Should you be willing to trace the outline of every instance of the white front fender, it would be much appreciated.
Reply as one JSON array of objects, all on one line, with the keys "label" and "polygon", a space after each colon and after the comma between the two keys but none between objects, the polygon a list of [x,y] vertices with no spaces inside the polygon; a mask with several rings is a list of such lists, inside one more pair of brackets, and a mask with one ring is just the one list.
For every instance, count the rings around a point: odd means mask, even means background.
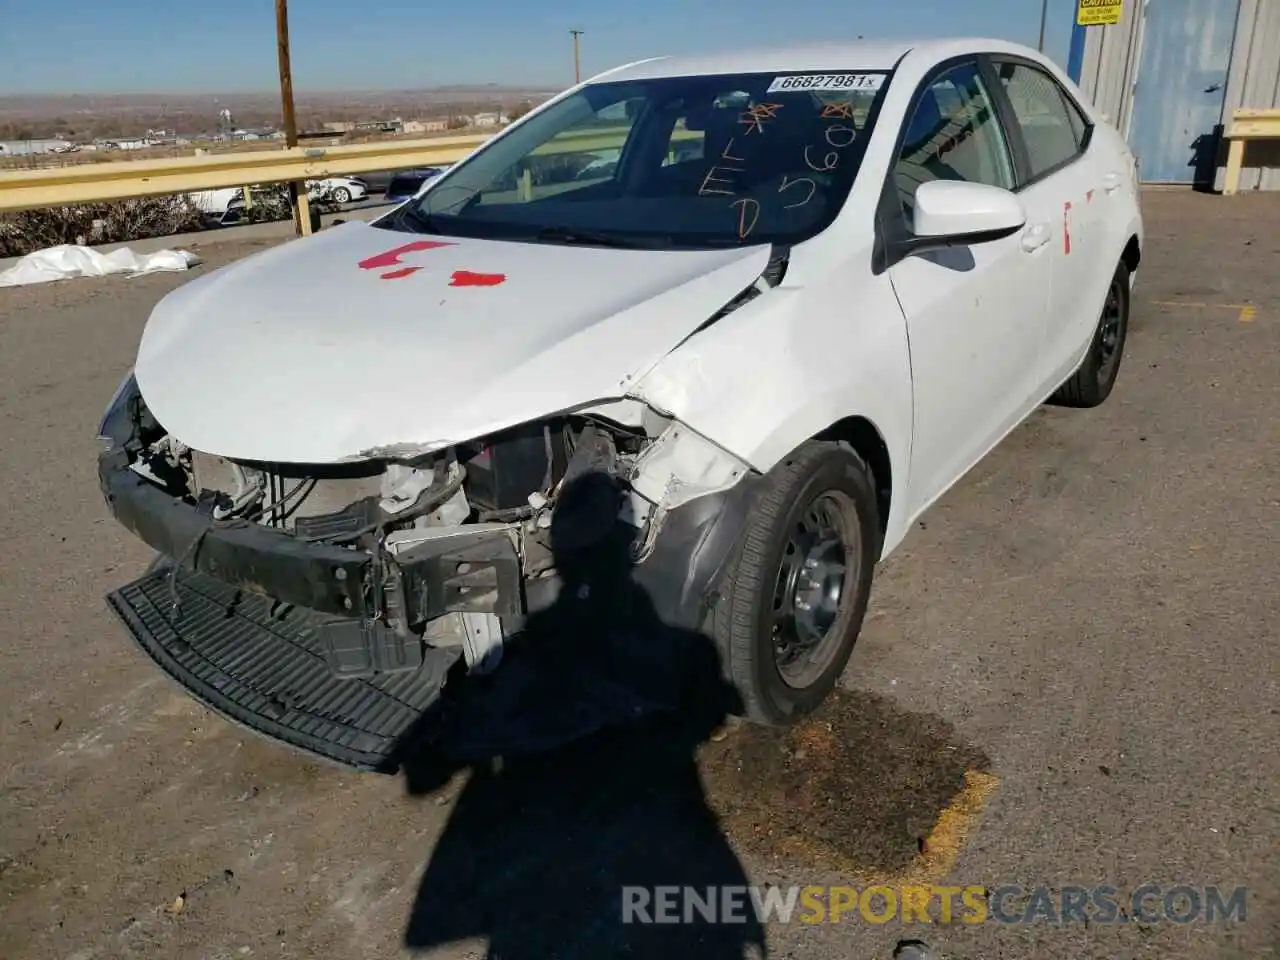
[{"label": "white front fender", "polygon": [[799,289],[782,287],[772,289],[711,325],[662,360],[635,385],[632,395],[689,425],[760,472],[767,472],[800,444],[847,418],[859,417],[871,422],[884,442],[891,464],[893,493],[885,543],[885,553],[899,542],[905,530],[906,487],[912,426],[912,396],[909,351],[904,320],[886,277],[870,277],[856,299],[835,299],[829,295],[832,284]]}]

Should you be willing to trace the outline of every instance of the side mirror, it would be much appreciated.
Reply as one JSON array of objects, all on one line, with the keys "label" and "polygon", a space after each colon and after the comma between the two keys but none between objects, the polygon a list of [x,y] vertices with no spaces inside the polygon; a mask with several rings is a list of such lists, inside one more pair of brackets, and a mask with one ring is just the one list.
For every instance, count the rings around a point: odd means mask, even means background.
[{"label": "side mirror", "polygon": [[1017,197],[1011,191],[988,185],[961,181],[933,180],[921,184],[916,191],[913,218],[913,234],[923,245],[934,246],[936,241],[948,246],[988,242],[1010,236],[1024,226],[1027,219],[1025,211]]}]

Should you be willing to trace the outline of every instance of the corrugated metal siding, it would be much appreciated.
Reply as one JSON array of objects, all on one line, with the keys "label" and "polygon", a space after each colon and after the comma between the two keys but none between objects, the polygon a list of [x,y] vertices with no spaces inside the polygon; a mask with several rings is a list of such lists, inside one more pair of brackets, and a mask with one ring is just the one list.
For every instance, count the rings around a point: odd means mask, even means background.
[{"label": "corrugated metal siding", "polygon": [[[1242,0],[1241,9],[1225,101],[1227,123],[1235,108],[1263,109],[1280,107],[1280,0]],[[1280,190],[1280,141],[1263,141],[1251,143],[1246,150],[1245,168],[1240,181],[1240,190]],[[1224,170],[1219,169],[1215,185],[1219,189],[1223,186]]]},{"label": "corrugated metal siding", "polygon": [[[1122,21],[1116,26],[1088,28],[1079,84],[1081,91],[1128,137],[1133,104],[1133,86],[1141,56],[1142,0],[1125,0]],[[1280,108],[1280,0],[1241,0],[1225,100],[1225,121],[1236,108]],[[1241,189],[1280,190],[1280,141],[1251,143],[1246,156],[1246,166],[1241,181]],[[1220,162],[1215,185],[1221,189],[1224,173]],[[1146,0],[1151,3],[1160,3],[1166,0]]]},{"label": "corrugated metal siding", "polygon": [[1125,0],[1121,22],[1114,26],[1087,28],[1085,50],[1079,86],[1099,110],[1122,132],[1126,133],[1132,100],[1132,86],[1138,63],[1139,26],[1141,18],[1141,0]]}]

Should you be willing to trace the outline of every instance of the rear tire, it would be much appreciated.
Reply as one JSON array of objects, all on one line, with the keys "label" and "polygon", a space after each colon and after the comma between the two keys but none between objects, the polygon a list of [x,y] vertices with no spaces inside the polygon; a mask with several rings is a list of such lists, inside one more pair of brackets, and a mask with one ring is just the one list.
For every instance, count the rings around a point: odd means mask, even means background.
[{"label": "rear tire", "polygon": [[1086,357],[1073,376],[1050,397],[1049,404],[1084,409],[1100,406],[1109,396],[1117,379],[1127,338],[1130,312],[1130,272],[1125,264],[1121,263],[1117,267],[1108,290],[1105,303]]},{"label": "rear tire", "polygon": [[711,626],[724,661],[725,673],[739,691],[747,720],[768,725],[790,725],[812,712],[827,698],[849,660],[864,618],[881,538],[874,479],[863,459],[845,443],[809,441],[772,470],[724,578]]}]

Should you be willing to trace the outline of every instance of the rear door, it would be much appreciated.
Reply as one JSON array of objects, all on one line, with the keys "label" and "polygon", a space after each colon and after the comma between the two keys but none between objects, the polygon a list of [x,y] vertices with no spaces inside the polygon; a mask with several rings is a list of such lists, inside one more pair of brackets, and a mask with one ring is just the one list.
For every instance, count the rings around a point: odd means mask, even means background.
[{"label": "rear door", "polygon": [[[906,320],[909,335],[915,412],[909,488],[909,514],[927,506],[972,465],[1035,404],[1044,316],[1051,294],[1056,221],[1047,220],[1047,208],[1032,214],[1023,231],[1001,240],[912,255],[889,265],[888,273]],[[991,79],[973,58],[941,65],[922,85],[911,106],[881,216],[881,228],[886,235],[911,233],[915,191],[921,183],[934,179],[951,179],[1016,189],[1017,173],[1009,140],[999,120]]]},{"label": "rear door", "polygon": [[1015,57],[993,56],[991,60],[999,85],[1005,124],[1018,155],[1019,179],[1018,194],[1031,215],[1055,222],[1053,289],[1043,321],[1044,349],[1038,367],[1049,391],[1070,373],[1082,350],[1092,337],[1116,263],[1105,229],[1104,213],[1108,197],[1103,161],[1094,147],[1092,124],[1062,84],[1040,65]]}]

